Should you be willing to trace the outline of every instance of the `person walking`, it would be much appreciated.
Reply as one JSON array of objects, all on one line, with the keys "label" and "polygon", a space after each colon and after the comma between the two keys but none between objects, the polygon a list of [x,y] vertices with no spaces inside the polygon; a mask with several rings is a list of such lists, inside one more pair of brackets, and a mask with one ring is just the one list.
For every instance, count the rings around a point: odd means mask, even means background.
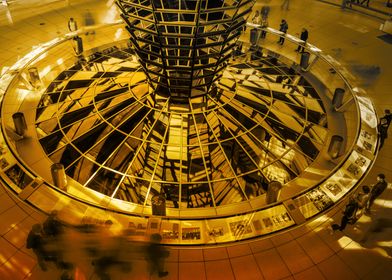
[{"label": "person walking", "polygon": [[370,214],[370,211],[373,204],[376,198],[378,198],[384,191],[387,188],[388,184],[385,178],[385,175],[381,173],[377,175],[377,182],[376,184],[372,186],[370,193],[368,202],[366,208],[365,212],[366,214]]},{"label": "person walking", "polygon": [[77,30],[78,28],[77,23],[74,19],[74,18],[71,17],[68,22],[68,28],[70,32],[73,32]]},{"label": "person walking", "polygon": [[343,212],[343,216],[342,216],[340,225],[336,224],[334,224],[333,223],[332,228],[335,232],[337,230],[342,231],[346,228],[347,224],[351,221],[355,222],[356,220],[356,213],[358,209],[358,203],[354,196],[352,196],[351,198],[350,196],[349,202],[346,206],[344,211]]},{"label": "person walking", "polygon": [[278,42],[277,43],[281,45],[285,44],[284,43],[286,34],[288,29],[288,25],[285,19],[281,19],[283,20],[281,21],[279,31],[283,33],[280,37]]},{"label": "person walking", "polygon": [[303,42],[299,43],[298,48],[295,50],[298,52],[303,52],[304,50],[304,46],[306,46],[306,44],[308,37],[308,32],[306,28],[302,28],[302,32],[301,33],[300,38],[302,41]]}]

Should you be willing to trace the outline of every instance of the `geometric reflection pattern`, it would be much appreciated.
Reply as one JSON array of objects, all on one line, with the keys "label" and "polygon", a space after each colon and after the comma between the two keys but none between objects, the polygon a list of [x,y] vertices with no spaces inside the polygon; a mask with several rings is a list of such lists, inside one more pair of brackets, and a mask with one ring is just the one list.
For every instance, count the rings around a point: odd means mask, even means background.
[{"label": "geometric reflection pattern", "polygon": [[188,104],[188,98],[199,97],[204,97],[206,92],[213,94],[216,90],[214,82],[218,80],[230,57],[236,42],[245,24],[255,0],[118,0],[117,4],[122,13],[122,17],[131,36],[130,39],[135,51],[151,85],[155,90],[155,94],[164,97],[170,95],[172,102]]},{"label": "geometric reflection pattern", "polygon": [[61,73],[47,88],[40,101],[36,114],[36,128],[41,145],[52,161],[62,163],[68,175],[85,187],[95,190],[113,198],[150,206],[152,196],[158,194],[165,195],[167,207],[181,208],[214,207],[249,200],[264,193],[269,182],[275,180],[285,183],[299,176],[317,157],[326,140],[328,132],[325,110],[316,90],[298,73],[270,56],[251,57],[247,56],[233,58],[215,83],[216,90],[214,94],[206,93],[203,102],[195,102],[193,98],[188,98],[187,104],[172,102],[170,96],[160,101],[156,99],[155,91],[147,81],[147,76],[133,49],[120,49],[113,47],[89,57]]}]

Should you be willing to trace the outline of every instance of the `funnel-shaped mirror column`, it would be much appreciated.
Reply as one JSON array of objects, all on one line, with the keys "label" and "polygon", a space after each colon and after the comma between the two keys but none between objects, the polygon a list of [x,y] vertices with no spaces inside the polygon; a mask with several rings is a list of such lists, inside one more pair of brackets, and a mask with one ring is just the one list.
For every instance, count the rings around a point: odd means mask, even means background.
[{"label": "funnel-shaped mirror column", "polygon": [[118,0],[117,4],[122,12],[122,17],[127,25],[127,29],[131,35],[130,39],[152,86],[157,94],[164,96],[170,96],[172,101],[188,103],[188,98],[201,96],[212,90],[213,83],[220,77],[221,72],[225,67],[237,40],[241,33],[255,0],[140,0]]}]

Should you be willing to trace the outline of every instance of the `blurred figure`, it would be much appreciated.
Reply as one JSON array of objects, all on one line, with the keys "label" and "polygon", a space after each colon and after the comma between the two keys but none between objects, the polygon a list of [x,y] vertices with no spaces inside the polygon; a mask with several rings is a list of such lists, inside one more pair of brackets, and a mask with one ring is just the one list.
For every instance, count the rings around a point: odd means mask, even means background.
[{"label": "blurred figure", "polygon": [[[250,43],[253,47],[254,46],[257,44],[259,38],[259,34],[260,32],[258,28],[252,28],[250,32]],[[261,23],[261,18],[260,14],[258,10],[257,9],[252,19],[252,23],[258,25],[262,24]]]},{"label": "blurred figure", "polygon": [[[390,245],[384,245],[380,245],[385,242],[379,242],[381,241],[380,239],[381,235],[376,236],[379,233],[383,233],[383,232],[389,230],[389,232],[392,228],[392,219],[388,218],[377,218],[371,225],[369,229],[365,232],[362,238],[359,242],[360,243],[365,247],[368,248],[373,245],[374,246],[383,248],[389,256],[392,256],[392,249]],[[387,237],[386,238],[381,240],[388,242],[386,243],[388,244],[390,242],[390,238],[388,234],[385,233],[382,235]],[[364,243],[369,243],[365,245]]]},{"label": "blurred figure", "polygon": [[45,237],[47,245],[46,249],[47,255],[47,260],[53,261],[59,269],[64,270],[64,274],[68,274],[68,271],[73,269],[73,263],[65,262],[63,257],[66,246],[62,237],[63,231],[63,227],[62,223],[58,219],[58,212],[54,209],[49,215],[45,222],[43,224],[43,236]]},{"label": "blurred figure", "polygon": [[63,231],[62,225],[57,216],[58,214],[59,213],[55,210],[49,214],[49,215],[47,219],[43,224],[43,231],[46,236],[53,237],[58,237]]},{"label": "blurred figure", "polygon": [[388,184],[386,180],[385,179],[385,175],[381,173],[377,175],[377,183],[371,187],[370,196],[367,205],[365,213],[370,214],[370,210],[376,198],[378,198],[384,191],[387,188]]},{"label": "blurred figure", "polygon": [[298,48],[295,50],[298,52],[303,52],[304,50],[304,46],[306,46],[306,44],[308,37],[308,32],[306,28],[302,28],[302,33],[301,31],[300,39],[304,42],[299,43]]},{"label": "blurred figure", "polygon": [[122,235],[114,236],[102,236],[106,239],[101,241],[99,246],[98,246],[95,258],[92,262],[94,269],[95,274],[102,280],[107,280],[111,279],[108,271],[111,267],[115,266],[119,267],[121,271],[125,273],[129,273],[132,268],[131,264],[131,260],[129,257],[130,254],[139,253],[133,245],[134,244],[129,243],[125,234],[123,233]]},{"label": "blurred figure", "polygon": [[290,0],[283,0],[281,5],[281,9],[288,10],[289,10],[289,4]]},{"label": "blurred figure", "polygon": [[350,0],[342,0],[341,7],[343,9],[345,9],[347,6],[352,7],[352,1]]},{"label": "blurred figure", "polygon": [[[92,13],[88,10],[86,10],[86,12],[84,14],[84,22],[85,26],[93,26],[95,23],[95,21]],[[95,30],[93,30],[86,32],[85,35],[93,35],[95,34]]]},{"label": "blurred figure", "polygon": [[84,14],[84,22],[85,26],[91,26],[95,24],[95,21],[92,14],[89,10],[85,10],[87,11]]},{"label": "blurred figure", "polygon": [[269,13],[270,11],[270,7],[268,6],[263,6],[261,10],[261,15],[262,19],[263,19],[267,20],[268,18]]},{"label": "blurred figure", "polygon": [[28,235],[26,244],[26,248],[28,249],[32,249],[35,254],[37,258],[37,261],[40,267],[43,271],[47,271],[47,267],[45,262],[46,254],[44,247],[44,239],[42,235],[42,228],[40,224],[34,224]]},{"label": "blurred figure", "polygon": [[152,234],[150,237],[150,244],[147,246],[146,251],[146,256],[147,260],[149,263],[150,275],[157,273],[159,277],[164,277],[168,275],[168,271],[164,271],[164,259],[168,257],[170,252],[166,250],[160,243],[162,239],[161,235],[159,234]]},{"label": "blurred figure", "polygon": [[351,224],[355,223],[356,219],[356,213],[358,209],[358,203],[355,198],[354,196],[351,196],[349,200],[349,202],[346,206],[342,216],[340,225],[336,224],[334,224],[333,223],[332,228],[335,232],[336,230],[343,231],[349,222],[351,222]]},{"label": "blurred figure", "polygon": [[74,18],[71,17],[68,22],[68,28],[70,32],[73,32],[77,30],[78,28],[77,23],[74,19]]},{"label": "blurred figure", "polygon": [[364,0],[359,4],[364,5],[365,3],[368,8],[369,6],[369,0]]},{"label": "blurred figure", "polygon": [[110,220],[106,220],[102,226],[96,227],[96,230],[93,235],[89,234],[92,238],[87,242],[88,248],[88,253],[94,258],[92,262],[94,269],[95,274],[102,280],[109,280],[111,279],[108,271],[113,265],[120,264],[117,257],[118,253],[118,246],[116,246],[116,242],[112,234],[111,229],[113,222]]},{"label": "blurred figure", "polygon": [[283,45],[285,40],[285,38],[288,28],[288,24],[285,19],[281,19],[283,20],[281,21],[279,31],[281,31],[283,33],[280,37],[278,42],[277,43],[281,45]]}]

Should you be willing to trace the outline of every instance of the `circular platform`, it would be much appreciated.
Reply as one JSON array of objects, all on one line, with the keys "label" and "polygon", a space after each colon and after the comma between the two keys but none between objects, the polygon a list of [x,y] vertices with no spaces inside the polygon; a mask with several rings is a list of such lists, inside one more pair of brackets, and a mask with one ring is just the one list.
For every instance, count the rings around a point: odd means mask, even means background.
[{"label": "circular platform", "polygon": [[[84,59],[69,52],[74,45],[73,34],[53,41],[36,49],[16,64],[2,78],[1,83],[5,89],[2,102],[2,178],[21,198],[43,210],[66,209],[75,214],[67,217],[69,223],[111,218],[123,226],[134,228],[136,232],[161,232],[165,242],[185,244],[225,242],[259,236],[300,224],[326,210],[355,188],[371,166],[375,158],[377,135],[374,109],[369,99],[359,91],[354,92],[339,70],[318,50],[310,48],[311,60],[310,70],[304,69],[292,58],[281,55],[265,42],[255,49],[251,49],[233,56],[222,76],[206,96],[189,99],[188,103],[170,102],[170,97],[161,95],[149,87],[135,55],[128,45],[121,24],[97,28],[93,35],[79,34],[85,45]],[[50,168],[55,163],[63,163],[69,184],[61,189],[54,187]],[[153,215],[153,196],[163,196],[166,205],[163,217]],[[26,125],[21,136],[15,128],[16,124],[12,117],[17,111],[24,114]],[[345,89],[346,93],[338,107],[334,95],[336,87]]]}]

